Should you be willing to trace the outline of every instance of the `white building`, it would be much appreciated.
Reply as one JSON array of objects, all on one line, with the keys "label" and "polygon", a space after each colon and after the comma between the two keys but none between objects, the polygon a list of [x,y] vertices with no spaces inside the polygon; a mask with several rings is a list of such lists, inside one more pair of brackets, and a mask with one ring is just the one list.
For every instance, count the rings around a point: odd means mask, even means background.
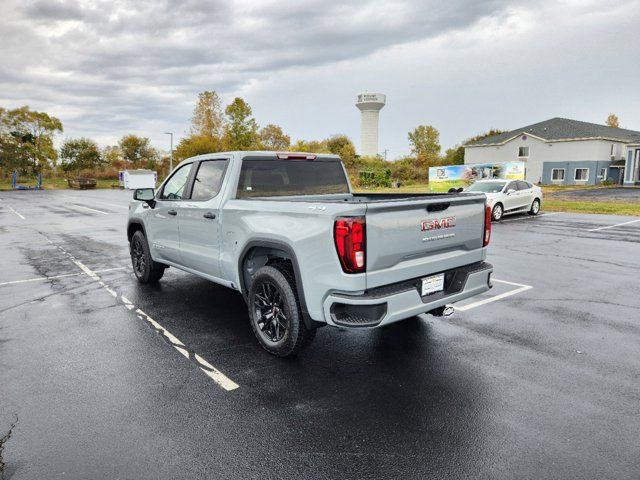
[{"label": "white building", "polygon": [[364,93],[357,96],[356,106],[361,112],[361,155],[366,156],[376,156],[378,152],[379,111],[385,106],[386,98],[385,94],[373,93]]},{"label": "white building", "polygon": [[532,183],[553,184],[597,184],[608,179],[615,183],[627,185],[640,185],[640,132],[625,129],[561,118],[552,119],[465,144],[465,164],[488,163],[498,163],[516,161],[524,161],[526,165],[526,179]]}]

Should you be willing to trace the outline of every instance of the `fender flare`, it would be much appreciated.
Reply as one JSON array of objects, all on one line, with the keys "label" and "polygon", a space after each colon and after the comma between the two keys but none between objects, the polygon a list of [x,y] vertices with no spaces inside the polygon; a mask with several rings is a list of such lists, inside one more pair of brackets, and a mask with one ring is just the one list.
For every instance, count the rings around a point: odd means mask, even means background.
[{"label": "fender flare", "polygon": [[301,275],[299,265],[296,254],[288,244],[267,239],[253,239],[246,243],[242,250],[238,260],[238,275],[240,291],[247,301],[248,289],[244,277],[243,265],[248,252],[253,248],[258,247],[271,248],[284,251],[289,257],[293,266],[296,283],[296,288],[304,321],[307,327],[314,328],[325,324],[312,319],[309,315],[301,279]]},{"label": "fender flare", "polygon": [[144,234],[147,239],[146,229],[143,222],[141,220],[137,219],[129,219],[127,223],[127,236],[129,243],[131,240],[132,235],[129,234],[132,225],[136,225],[140,227]]}]

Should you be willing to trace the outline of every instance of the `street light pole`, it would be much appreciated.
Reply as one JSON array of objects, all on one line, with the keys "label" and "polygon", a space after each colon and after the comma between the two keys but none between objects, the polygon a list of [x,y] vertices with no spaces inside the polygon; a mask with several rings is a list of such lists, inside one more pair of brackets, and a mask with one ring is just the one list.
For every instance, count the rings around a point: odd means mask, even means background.
[{"label": "street light pole", "polygon": [[173,132],[165,132],[165,134],[170,135],[170,165],[169,174],[173,169]]}]

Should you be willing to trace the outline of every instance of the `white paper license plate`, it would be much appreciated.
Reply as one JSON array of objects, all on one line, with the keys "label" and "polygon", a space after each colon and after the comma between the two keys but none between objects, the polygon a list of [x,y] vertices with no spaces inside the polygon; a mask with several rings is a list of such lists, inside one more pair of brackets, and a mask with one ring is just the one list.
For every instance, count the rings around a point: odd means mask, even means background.
[{"label": "white paper license plate", "polygon": [[442,273],[436,275],[424,278],[422,280],[421,296],[432,294],[444,290],[444,274]]}]

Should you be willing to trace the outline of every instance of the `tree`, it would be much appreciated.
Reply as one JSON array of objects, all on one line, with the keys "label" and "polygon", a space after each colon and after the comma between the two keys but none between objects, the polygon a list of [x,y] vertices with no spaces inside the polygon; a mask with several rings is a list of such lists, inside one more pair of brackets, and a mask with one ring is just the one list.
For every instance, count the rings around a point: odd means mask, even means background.
[{"label": "tree", "polygon": [[248,150],[257,149],[259,145],[258,126],[255,120],[252,116],[252,109],[242,98],[236,97],[231,104],[226,107],[225,112],[227,118],[227,122],[225,126],[225,134],[224,139],[227,149],[232,150]]},{"label": "tree", "polygon": [[118,169],[123,166],[122,152],[120,150],[119,146],[115,145],[104,147],[101,154],[104,162],[109,165]]},{"label": "tree", "polygon": [[447,149],[443,158],[441,162],[445,165],[459,165],[464,164],[464,146],[454,146],[454,147]]},{"label": "tree", "polygon": [[222,150],[222,141],[217,137],[198,135],[190,135],[190,136],[182,138],[174,151],[174,157],[179,160],[181,160],[202,154],[218,152]]},{"label": "tree", "polygon": [[67,139],[62,146],[60,150],[60,157],[62,161],[62,169],[66,172],[74,171],[78,173],[83,170],[94,170],[104,165],[105,163],[102,158],[97,144],[95,141],[85,138],[78,139]]},{"label": "tree", "polygon": [[492,128],[489,131],[479,134],[464,141],[463,144],[464,145],[472,142],[481,140],[492,136],[497,135],[509,132],[506,130],[504,130]]},{"label": "tree", "polygon": [[260,138],[261,147],[266,150],[276,151],[279,150],[281,151],[289,149],[290,145],[290,137],[284,134],[281,127],[273,124],[268,124],[260,130],[259,134]]},{"label": "tree", "polygon": [[150,146],[150,140],[146,137],[141,137],[131,134],[122,137],[119,142],[119,147],[121,152],[122,158],[126,163],[128,167],[136,168],[152,166],[157,159],[158,154],[154,148]]},{"label": "tree", "polygon": [[317,153],[331,153],[328,149],[326,140],[319,141],[315,140],[308,141],[300,139],[296,141],[296,142],[291,148],[292,151],[302,152]]},{"label": "tree", "polygon": [[57,153],[53,143],[54,136],[64,130],[60,120],[43,112],[32,111],[27,105],[13,110],[0,109],[0,145],[2,149],[0,156],[5,168],[14,168],[25,174],[36,174],[47,168],[55,166],[57,159]]},{"label": "tree", "polygon": [[221,101],[216,91],[203,91],[198,96],[198,100],[194,109],[192,120],[191,134],[195,136],[211,137],[220,138],[223,132],[224,117],[221,108]]},{"label": "tree", "polygon": [[416,156],[420,165],[427,167],[435,163],[439,156],[441,148],[439,141],[439,133],[437,129],[429,125],[420,125],[407,135],[410,141],[412,154]]},{"label": "tree", "polygon": [[606,125],[613,128],[618,128],[620,127],[619,123],[619,119],[618,116],[613,113],[612,113],[610,114],[609,114],[606,121]]},{"label": "tree", "polygon": [[357,159],[355,146],[349,137],[343,134],[334,135],[325,141],[330,153],[340,156],[347,168],[352,169],[357,167]]}]

